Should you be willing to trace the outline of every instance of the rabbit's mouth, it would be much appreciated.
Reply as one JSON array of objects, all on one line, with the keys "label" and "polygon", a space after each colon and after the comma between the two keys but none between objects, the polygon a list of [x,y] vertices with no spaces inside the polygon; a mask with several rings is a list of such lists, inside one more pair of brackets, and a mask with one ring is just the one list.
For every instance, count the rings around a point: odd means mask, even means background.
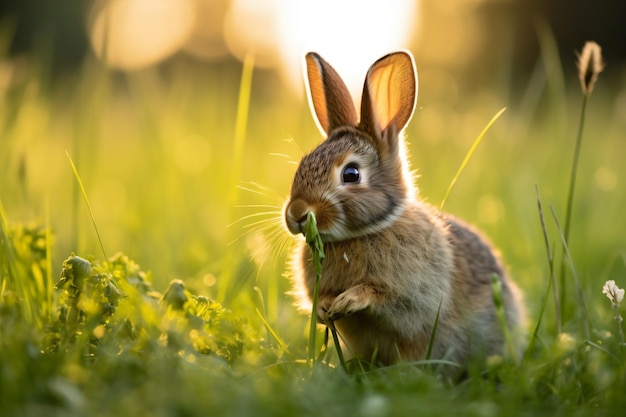
[{"label": "rabbit's mouth", "polygon": [[310,212],[314,213],[316,218],[318,231],[323,241],[327,242],[341,240],[345,238],[341,229],[338,225],[338,217],[340,217],[340,213],[335,205],[321,203],[311,204],[301,198],[296,198],[287,203],[285,209],[285,223],[289,231],[295,235],[304,234]]}]

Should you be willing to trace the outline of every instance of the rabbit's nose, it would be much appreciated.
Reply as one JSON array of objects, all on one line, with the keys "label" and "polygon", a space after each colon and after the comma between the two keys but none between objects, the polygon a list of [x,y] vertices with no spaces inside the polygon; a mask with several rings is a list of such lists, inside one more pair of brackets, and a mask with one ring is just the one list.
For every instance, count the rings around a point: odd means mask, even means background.
[{"label": "rabbit's nose", "polygon": [[308,218],[308,212],[298,219],[297,222],[299,226],[301,231],[303,232],[307,222]]},{"label": "rabbit's nose", "polygon": [[303,215],[296,220],[295,221],[297,229],[297,232],[300,233],[304,234],[305,233],[306,223],[307,225],[309,210],[305,211]]},{"label": "rabbit's nose", "polygon": [[307,202],[301,199],[295,199],[290,202],[287,206],[285,213],[286,224],[289,230],[293,234],[297,234],[304,233],[305,227],[307,222],[308,214],[311,209]]}]

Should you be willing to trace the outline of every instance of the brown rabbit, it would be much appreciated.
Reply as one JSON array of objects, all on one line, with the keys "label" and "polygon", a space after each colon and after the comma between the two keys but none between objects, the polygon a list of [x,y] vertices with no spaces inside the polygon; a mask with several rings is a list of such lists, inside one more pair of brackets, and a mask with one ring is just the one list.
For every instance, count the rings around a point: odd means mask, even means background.
[{"label": "brown rabbit", "polygon": [[[406,52],[396,52],[381,58],[372,65],[366,75],[359,120],[347,87],[333,68],[316,53],[306,54],[309,99],[320,127],[328,138],[302,160],[294,177],[290,198],[285,206],[285,220],[289,231],[295,235],[303,233],[309,211],[314,211],[325,250],[319,289],[317,315],[322,324],[334,324],[344,344],[345,353],[381,365],[424,359],[439,311],[431,358],[448,359],[464,367],[471,356],[503,354],[504,338],[495,314],[491,277],[496,274],[502,282],[502,295],[507,323],[511,329],[519,328],[523,315],[521,297],[516,285],[508,279],[501,263],[490,244],[476,231],[458,219],[441,213],[418,199],[406,158],[402,131],[412,116],[416,101],[417,83],[412,55]],[[303,241],[294,252],[293,271],[296,290],[301,306],[310,310],[316,275],[308,247]]]}]

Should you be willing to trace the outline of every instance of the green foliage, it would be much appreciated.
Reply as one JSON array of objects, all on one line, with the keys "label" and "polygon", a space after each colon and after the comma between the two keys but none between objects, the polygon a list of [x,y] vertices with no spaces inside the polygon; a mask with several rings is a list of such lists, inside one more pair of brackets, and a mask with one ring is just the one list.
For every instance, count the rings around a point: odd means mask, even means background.
[{"label": "green foliage", "polygon": [[1,221],[0,226],[0,241],[4,245],[0,253],[1,295],[11,298],[22,296],[24,301],[16,304],[16,313],[33,326],[41,326],[52,308],[52,300],[51,296],[52,284],[48,269],[47,242],[48,231],[42,227],[34,225],[27,226],[21,225],[9,230],[0,206]]},{"label": "green foliage", "polygon": [[[88,399],[94,396],[104,403],[107,397],[119,395],[121,386],[131,390],[141,390],[143,386],[156,380],[163,384],[171,375],[173,384],[181,378],[179,370],[194,366],[222,371],[237,361],[241,361],[245,346],[256,339],[244,320],[209,298],[192,294],[180,280],[173,280],[162,296],[152,287],[150,274],[142,271],[138,265],[123,254],[117,254],[105,262],[89,261],[73,254],[64,261],[59,281],[50,291],[56,290],[54,308],[37,318],[46,324],[33,327],[32,316],[22,314],[23,304],[35,304],[49,296],[43,292],[33,293],[30,287],[14,288],[10,268],[4,268],[2,283],[3,292],[0,301],[0,407],[10,413],[4,415],[28,413],[36,409],[82,413],[89,408]],[[10,250],[19,255],[13,259],[13,269],[34,271],[35,276],[47,274],[41,259],[45,259],[45,233],[42,228],[15,227],[7,231],[8,241],[4,240],[1,253],[5,258]],[[170,388],[164,385],[159,388],[161,395]]]},{"label": "green foliage", "polygon": [[322,272],[322,264],[325,256],[324,253],[323,242],[319,233],[314,212],[310,211],[308,214],[304,233],[307,244],[309,245],[314,262],[317,276],[320,276]]},{"label": "green foliage", "polygon": [[308,352],[309,362],[313,365],[316,355],[317,309],[319,294],[319,282],[321,278],[322,270],[322,264],[324,257],[323,243],[317,228],[316,218],[314,212],[310,211],[307,216],[304,233],[306,241],[310,248],[312,258],[314,262],[316,273],[316,278],[312,302],[309,335],[309,343]]}]

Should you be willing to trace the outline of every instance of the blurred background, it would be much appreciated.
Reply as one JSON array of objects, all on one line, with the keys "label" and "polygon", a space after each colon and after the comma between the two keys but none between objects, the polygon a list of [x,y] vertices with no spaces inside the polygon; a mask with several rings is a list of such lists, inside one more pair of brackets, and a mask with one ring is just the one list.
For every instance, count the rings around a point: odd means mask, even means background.
[{"label": "blurred background", "polygon": [[45,53],[54,75],[70,74],[78,70],[87,58],[94,55],[111,68],[124,71],[135,71],[184,58],[209,65],[232,60],[242,60],[247,53],[254,53],[256,66],[279,71],[294,90],[300,91],[300,61],[303,50],[315,49],[327,55],[340,68],[345,68],[349,76],[360,75],[355,69],[391,48],[406,48],[416,52],[419,66],[447,72],[465,85],[459,74],[470,78],[472,86],[492,85],[494,75],[502,73],[502,66],[510,66],[510,79],[502,80],[514,85],[523,83],[536,64],[540,52],[539,37],[547,30],[554,38],[560,59],[570,60],[585,41],[594,40],[603,46],[606,59],[614,65],[621,65],[626,55],[621,43],[626,33],[621,21],[626,12],[626,4],[617,0],[597,2],[590,0],[517,1],[513,0],[400,0],[387,4],[381,1],[271,0],[260,2],[251,0],[62,0],[52,3],[45,0],[3,0],[0,4],[0,13],[2,17],[4,52],[13,58]]},{"label": "blurred background", "polygon": [[[486,123],[502,106],[509,108],[480,147],[445,207],[482,228],[500,247],[513,274],[530,293],[544,290],[547,278],[545,252],[536,207],[535,184],[562,217],[581,100],[575,55],[589,39],[601,44],[607,66],[590,100],[572,231],[572,250],[583,274],[594,278],[587,284],[625,274],[625,242],[623,236],[624,167],[626,119],[625,1],[420,0],[373,1],[289,0],[1,0],[0,15],[0,199],[11,222],[46,221],[55,230],[54,266],[72,252],[103,257],[66,154],[75,162],[88,195],[107,255],[121,250],[154,273],[155,286],[161,289],[173,278],[185,278],[195,290],[230,302],[260,286],[277,318],[287,281],[281,278],[289,237],[277,221],[298,159],[321,140],[307,106],[302,75],[302,56],[311,49],[321,53],[343,76],[358,101],[365,72],[373,60],[394,49],[412,50],[419,73],[419,105],[407,132],[423,198],[438,205],[465,154]],[[557,241],[554,222],[548,222],[552,240]]]}]

